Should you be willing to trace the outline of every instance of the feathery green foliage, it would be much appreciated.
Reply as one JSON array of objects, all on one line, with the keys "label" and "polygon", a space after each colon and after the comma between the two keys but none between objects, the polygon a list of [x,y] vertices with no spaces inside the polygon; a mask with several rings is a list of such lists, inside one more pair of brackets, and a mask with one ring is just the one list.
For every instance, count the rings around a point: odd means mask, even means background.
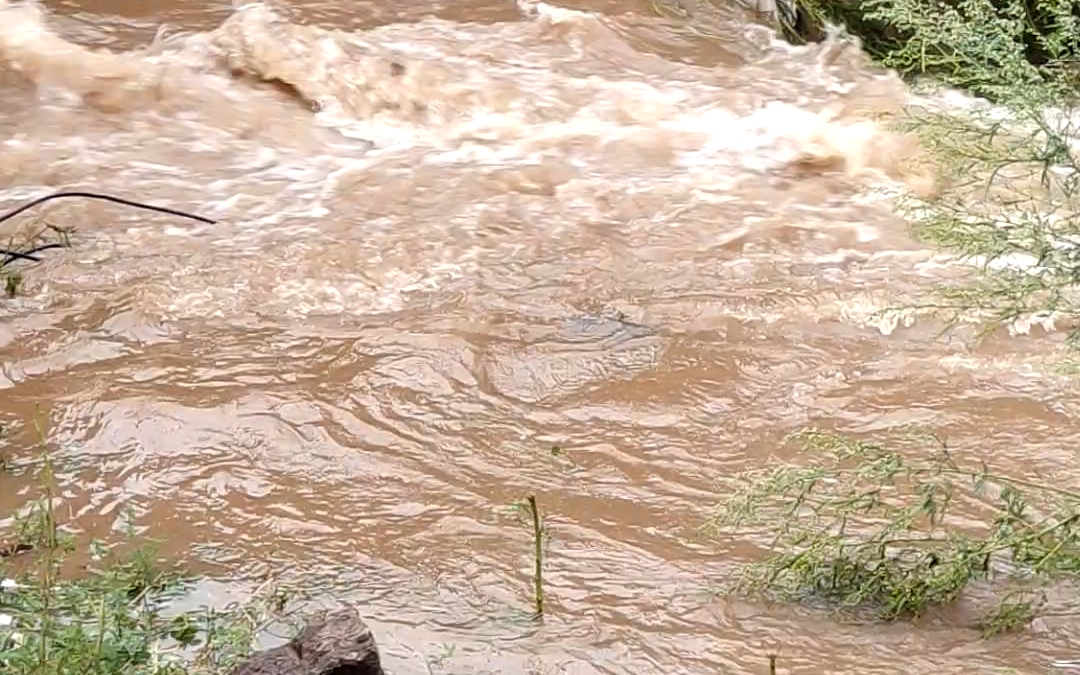
[{"label": "feathery green foliage", "polygon": [[[896,439],[897,450],[814,429],[793,437],[810,462],[754,471],[741,477],[745,483],[726,500],[712,525],[721,529],[763,528],[771,534],[770,557],[741,570],[733,590],[791,601],[821,599],[840,610],[872,610],[885,620],[918,617],[934,607],[954,603],[977,582],[986,582],[997,593],[995,607],[982,623],[988,634],[1023,626],[1042,606],[1048,584],[1080,574],[1080,493],[996,473],[983,463],[959,460],[940,439],[913,433]],[[987,524],[972,526],[974,511]],[[966,518],[956,514],[962,504]]]}]

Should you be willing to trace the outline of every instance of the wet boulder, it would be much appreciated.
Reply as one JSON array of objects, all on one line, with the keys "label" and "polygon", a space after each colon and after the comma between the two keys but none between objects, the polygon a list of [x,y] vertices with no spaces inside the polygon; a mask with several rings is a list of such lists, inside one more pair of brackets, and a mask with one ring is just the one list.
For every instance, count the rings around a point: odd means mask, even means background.
[{"label": "wet boulder", "polygon": [[374,637],[365,622],[352,610],[335,611],[309,624],[303,631],[287,644],[256,653],[240,664],[232,671],[231,675],[384,675]]}]

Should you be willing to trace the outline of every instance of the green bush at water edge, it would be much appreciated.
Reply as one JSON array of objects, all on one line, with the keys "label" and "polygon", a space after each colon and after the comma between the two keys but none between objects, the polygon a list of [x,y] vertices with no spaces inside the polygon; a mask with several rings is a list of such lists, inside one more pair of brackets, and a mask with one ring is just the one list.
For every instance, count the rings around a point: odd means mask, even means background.
[{"label": "green bush at water edge", "polygon": [[[37,477],[43,494],[11,530],[16,540],[4,548],[9,560],[28,558],[20,575],[0,568],[0,672],[16,675],[217,675],[228,672],[253,650],[256,638],[272,620],[283,618],[286,597],[275,589],[261,588],[252,602],[222,611],[168,612],[169,604],[191,590],[191,580],[175,569],[162,568],[153,547],[145,547],[125,556],[96,543],[91,546],[91,567],[73,577],[62,572],[73,550],[72,539],[57,526],[51,459],[43,452]],[[43,448],[45,435],[38,426]]]},{"label": "green bush at water edge", "polygon": [[[1075,59],[1080,53],[1080,4],[1067,0],[862,0],[794,0],[794,8],[811,20],[799,22],[809,27],[802,32],[819,32],[825,22],[843,26],[861,39],[864,49],[881,64],[898,70],[904,76],[931,75],[937,80],[1001,102],[1031,95],[1031,89],[1073,89],[1077,81]],[[799,40],[790,8],[778,17],[785,34]]]},{"label": "green bush at water edge", "polygon": [[[937,298],[921,307],[944,315],[952,322],[976,319],[989,329],[1047,319],[1067,328],[1071,346],[1080,346],[1080,168],[1076,156],[1080,4],[1059,1],[973,0],[946,3],[915,0],[800,0],[801,9],[851,28],[878,62],[914,79],[963,88],[990,101],[959,110],[912,109],[896,123],[902,130],[917,133],[941,170],[943,189],[934,199],[900,198],[898,206],[921,238],[974,265],[970,278],[938,288]],[[1080,581],[1080,492],[994,472],[984,464],[953,454],[945,444],[928,435],[900,435],[896,449],[813,429],[798,435],[799,459],[786,466],[741,475],[713,524],[718,528],[769,535],[767,558],[740,571],[732,590],[792,600],[823,601],[837,610],[870,611],[883,620],[919,617],[936,608],[952,605],[979,586],[991,601],[980,622],[987,635],[1021,627],[1044,609],[1052,590],[1073,587]],[[978,512],[981,526],[954,514],[959,502]]]},{"label": "green bush at water edge", "polygon": [[166,606],[190,589],[186,579],[175,571],[160,570],[152,548],[144,548],[127,557],[111,559],[102,569],[90,571],[75,579],[60,578],[58,564],[63,557],[39,551],[35,573],[17,579],[5,578],[0,603],[0,671],[21,675],[216,675],[227,671],[250,652],[268,609],[259,603],[222,612],[203,611],[168,616]]},{"label": "green bush at water edge", "polygon": [[[921,308],[945,314],[950,321],[977,320],[991,329],[1018,321],[1051,319],[1068,330],[1073,344],[1080,338],[1080,303],[1075,294],[1080,275],[1080,170],[1076,156],[1076,103],[1080,74],[1080,3],[1067,0],[965,0],[944,2],[923,0],[796,0],[802,13],[843,25],[860,38],[865,49],[880,63],[921,84],[944,85],[964,89],[993,103],[948,111],[912,110],[896,124],[903,130],[917,133],[940,170],[944,190],[932,199],[903,198],[898,205],[921,239],[974,264],[978,272],[971,280],[941,288],[939,297]],[[791,35],[792,22],[781,17]]]},{"label": "green bush at water edge", "polygon": [[[1067,328],[1071,347],[1080,346],[1080,167],[1076,155],[1080,4],[1062,1],[966,0],[945,3],[914,0],[868,0],[860,4],[838,0],[802,0],[801,7],[823,19],[847,24],[878,62],[914,79],[963,88],[990,101],[959,110],[911,110],[897,125],[918,135],[941,170],[943,189],[934,199],[901,198],[898,205],[919,237],[974,265],[975,274],[965,280],[938,288],[937,299],[922,306],[955,322],[976,319],[988,330],[1046,319]],[[791,600],[816,599],[841,610],[872,610],[883,620],[918,617],[935,608],[952,605],[979,585],[992,600],[980,623],[987,635],[1021,627],[1042,610],[1054,589],[1074,587],[1080,578],[1080,492],[997,473],[982,463],[954,455],[944,443],[928,435],[901,435],[896,449],[813,429],[797,436],[802,461],[744,475],[713,524],[726,528],[761,527],[771,535],[766,560],[741,570],[733,589]],[[960,501],[979,513],[980,527],[954,513]]]},{"label": "green bush at water edge", "polygon": [[[1080,492],[996,472],[984,463],[955,456],[941,440],[925,433],[903,433],[893,438],[893,448],[814,429],[795,434],[798,460],[738,476],[713,525],[737,536],[768,536],[766,559],[741,569],[730,590],[788,601],[822,601],[837,610],[889,620],[917,618],[934,609],[952,605],[978,586],[986,597],[986,609],[978,622],[987,635],[1021,628],[1046,607],[1050,593],[1080,583]],[[1063,609],[1072,617],[1078,608],[1070,606]]]}]

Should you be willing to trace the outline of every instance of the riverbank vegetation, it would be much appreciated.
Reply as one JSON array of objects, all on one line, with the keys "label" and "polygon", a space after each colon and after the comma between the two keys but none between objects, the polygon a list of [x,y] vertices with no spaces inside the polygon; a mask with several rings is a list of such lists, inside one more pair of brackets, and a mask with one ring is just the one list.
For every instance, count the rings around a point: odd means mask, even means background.
[{"label": "riverbank vegetation", "polygon": [[782,32],[795,42],[826,34],[825,24],[842,26],[860,39],[863,49],[881,64],[907,77],[928,75],[935,80],[996,101],[1012,101],[1032,91],[1074,90],[1080,80],[1075,61],[1080,51],[1080,8],[1071,0],[867,0],[861,3],[850,0],[792,0],[778,3],[777,21]]},{"label": "riverbank vegetation", "polygon": [[971,321],[983,324],[987,333],[1003,326],[1026,333],[1033,324],[1066,331],[1073,346],[1080,344],[1080,303],[1075,292],[1080,275],[1080,166],[1077,161],[1077,95],[1080,79],[1080,5],[1070,0],[874,0],[858,3],[842,0],[795,0],[777,12],[783,32],[796,41],[813,35],[825,21],[846,27],[879,64],[896,70],[917,88],[946,86],[962,89],[977,97],[963,106],[935,107],[931,96],[925,106],[913,106],[895,123],[901,131],[918,135],[939,169],[941,190],[932,199],[900,198],[898,206],[918,237],[978,270],[971,278],[939,288],[939,296],[919,307],[951,322]]},{"label": "riverbank vegetation", "polygon": [[[1077,159],[1080,5],[1066,0],[867,0],[797,0],[798,14],[780,12],[784,31],[798,42],[826,22],[845,25],[881,65],[897,69],[916,88],[957,87],[975,95],[966,106],[936,106],[933,95],[894,122],[901,131],[918,135],[940,172],[942,190],[932,198],[901,197],[896,203],[918,237],[972,266],[973,274],[936,289],[936,297],[920,306],[952,323],[977,321],[987,333],[1004,327],[1024,333],[1034,324],[1065,330],[1070,347],[1080,347],[1080,164]],[[1020,628],[1042,612],[1076,613],[1075,607],[1052,608],[1080,579],[1080,492],[1057,485],[1004,475],[927,434],[901,434],[881,444],[813,429],[793,436],[791,464],[743,474],[711,525],[739,536],[767,535],[764,560],[741,570],[733,580],[732,591],[782,600],[818,603],[838,611],[888,620],[917,618],[977,599],[976,621],[987,635]]]},{"label": "riverbank vegetation", "polygon": [[[975,312],[992,328],[1036,320],[1070,326],[1073,343],[1080,346],[1080,303],[1074,291],[1080,278],[1080,165],[1076,160],[1075,96],[1080,78],[1080,10],[1065,0],[965,0],[929,3],[924,0],[799,0],[799,13],[781,14],[782,27],[792,38],[805,38],[827,21],[846,25],[879,62],[914,80],[925,77],[985,97],[987,102],[953,110],[914,109],[897,124],[920,136],[937,161],[945,189],[932,199],[902,199],[899,205],[919,236],[976,266],[976,277],[940,289],[940,298],[927,305],[956,321]],[[955,454],[942,441],[926,434],[904,434],[883,445],[812,429],[792,439],[799,451],[789,464],[743,474],[711,525],[749,538],[766,532],[764,560],[741,570],[732,590],[790,601],[822,601],[835,609],[894,619],[916,618],[952,606],[971,594],[981,595],[985,609],[976,620],[987,635],[1019,628],[1053,604],[1054,590],[1077,582],[1080,575],[1080,492],[996,473],[991,467]],[[0,669],[16,674],[73,675],[224,673],[249,652],[268,623],[283,618],[287,602],[277,590],[263,589],[254,603],[221,611],[169,612],[170,603],[191,589],[192,579],[160,565],[151,547],[125,552],[95,544],[87,571],[72,576],[69,569],[75,551],[54,518],[54,483],[42,431],[41,496],[17,522],[10,550],[9,563],[0,573]],[[23,280],[12,263],[40,249],[39,233],[24,246],[10,244],[0,263],[0,284],[8,295],[16,295]],[[542,517],[534,500],[529,500],[535,563],[533,598],[538,616],[544,612]]]},{"label": "riverbank vegetation", "polygon": [[171,609],[174,601],[189,593],[195,580],[161,561],[153,543],[136,547],[133,533],[117,546],[91,542],[88,551],[76,550],[75,541],[55,519],[58,508],[52,464],[39,422],[38,431],[42,439],[35,478],[41,494],[18,515],[7,533],[12,538],[0,556],[0,672],[22,675],[215,675],[228,672],[254,650],[257,638],[273,623],[288,622],[288,594],[268,584],[254,592],[250,602],[221,609],[180,612]]},{"label": "riverbank vegetation", "polygon": [[[190,599],[198,580],[160,558],[154,542],[140,544],[132,526],[120,543],[84,542],[66,531],[55,515],[62,511],[45,433],[45,421],[39,416],[34,422],[40,449],[33,463],[34,479],[40,493],[0,530],[0,673],[19,675],[223,675],[241,672],[292,672],[275,661],[274,650],[259,652],[257,666],[249,660],[267,634],[284,639],[304,635],[305,611],[298,595],[268,581],[251,593],[249,601],[219,609],[177,610],[178,602]],[[546,609],[543,570],[547,530],[535,495],[527,495],[516,507],[531,527],[533,568],[532,590],[533,620],[542,620]],[[309,668],[303,672],[336,672],[326,659],[315,659],[325,667]],[[333,636],[311,638],[316,647],[325,648],[335,642]],[[381,668],[348,670],[356,673],[381,672]],[[14,465],[1,467],[11,479]],[[351,618],[350,626],[367,626]],[[437,661],[428,659],[429,673]]]},{"label": "riverbank vegetation", "polygon": [[[1080,579],[1080,491],[999,473],[982,461],[964,459],[932,434],[912,431],[896,434],[885,443],[867,442],[814,428],[795,434],[779,453],[788,460],[735,477],[711,525],[730,539],[757,541],[767,551],[761,561],[741,568],[730,584],[733,592],[791,602],[809,602],[865,618],[895,620],[915,619],[963,604],[982,606],[975,620],[986,636],[1022,628],[1049,609]],[[216,675],[228,673],[254,650],[258,638],[273,624],[289,623],[294,606],[286,593],[268,585],[255,593],[251,602],[218,610],[175,612],[173,602],[190,593],[195,580],[161,562],[152,546],[126,550],[134,539],[113,547],[92,543],[87,565],[55,517],[58,507],[51,460],[43,440],[35,477],[41,492],[10,528],[25,555],[6,555],[7,569],[0,568],[0,670],[21,675]],[[525,499],[521,508],[532,524],[535,569],[534,596],[538,618],[543,612],[543,520],[534,498]]]},{"label": "riverbank vegetation", "polygon": [[925,433],[899,433],[888,447],[811,428],[792,437],[797,459],[785,465],[752,471],[739,477],[730,497],[722,504],[712,526],[749,537],[767,534],[767,554],[761,562],[743,568],[734,579],[731,591],[786,601],[819,602],[837,611],[889,620],[918,618],[936,610],[948,609],[976,592],[983,596],[976,622],[987,636],[1023,627],[1048,606],[1052,593],[1080,580],[1080,492],[998,473],[984,463],[954,455],[943,441]]}]

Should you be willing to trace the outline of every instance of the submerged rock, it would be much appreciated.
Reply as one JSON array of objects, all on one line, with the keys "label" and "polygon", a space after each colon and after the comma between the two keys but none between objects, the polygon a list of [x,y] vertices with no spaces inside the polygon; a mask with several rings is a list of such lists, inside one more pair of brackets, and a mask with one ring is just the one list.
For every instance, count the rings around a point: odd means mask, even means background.
[{"label": "submerged rock", "polygon": [[620,342],[635,338],[656,335],[656,330],[650,326],[629,321],[620,313],[614,314],[585,314],[571,317],[565,320],[560,327],[558,335],[561,340],[569,342],[597,342],[608,340],[615,342]]},{"label": "submerged rock", "polygon": [[230,675],[384,675],[374,637],[365,622],[352,610],[344,610],[331,613],[320,620],[312,622],[297,636],[287,644],[255,654],[234,669]]}]

